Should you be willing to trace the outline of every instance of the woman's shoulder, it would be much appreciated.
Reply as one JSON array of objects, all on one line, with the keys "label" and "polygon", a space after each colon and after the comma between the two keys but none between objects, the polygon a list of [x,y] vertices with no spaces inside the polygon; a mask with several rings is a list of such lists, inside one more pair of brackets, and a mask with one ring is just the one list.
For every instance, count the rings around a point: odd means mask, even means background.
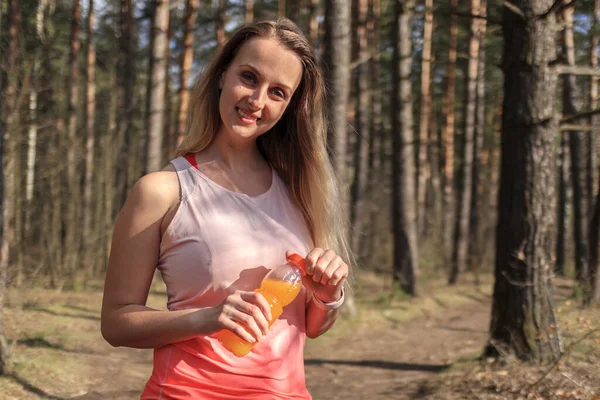
[{"label": "woman's shoulder", "polygon": [[149,173],[141,177],[134,185],[130,191],[129,198],[143,206],[153,206],[158,208],[167,210],[179,202],[180,192],[179,183],[176,171],[172,164],[159,171]]}]

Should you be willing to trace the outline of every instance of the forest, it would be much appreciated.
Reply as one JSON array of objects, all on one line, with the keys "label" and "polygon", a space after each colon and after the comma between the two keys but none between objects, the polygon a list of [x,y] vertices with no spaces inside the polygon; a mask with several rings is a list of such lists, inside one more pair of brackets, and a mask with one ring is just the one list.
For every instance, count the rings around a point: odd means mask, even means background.
[{"label": "forest", "polygon": [[[287,17],[297,24],[314,47],[327,81],[328,154],[342,189],[340,201],[348,211],[350,245],[356,259],[342,316],[331,332],[307,344],[305,364],[308,388],[314,399],[600,399],[600,127],[599,60],[600,0],[0,0],[0,399],[137,399],[152,366],[151,351],[112,349],[100,336],[99,321],[103,284],[115,220],[133,184],[145,174],[164,168],[173,158],[187,128],[191,89],[216,49],[240,26],[257,20]],[[157,273],[147,302],[164,308],[165,286]],[[130,372],[119,374],[116,360]],[[329,354],[332,345],[347,349]]]}]

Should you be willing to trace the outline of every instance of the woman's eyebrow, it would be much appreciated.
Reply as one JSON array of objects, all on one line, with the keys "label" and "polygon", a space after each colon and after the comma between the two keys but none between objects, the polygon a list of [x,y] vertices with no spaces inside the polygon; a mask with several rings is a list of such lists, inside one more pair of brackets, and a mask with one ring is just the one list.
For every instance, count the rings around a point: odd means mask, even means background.
[{"label": "woman's eyebrow", "polygon": [[[262,77],[262,75],[257,68],[250,64],[246,63],[247,64],[241,64],[240,67],[246,67],[252,70],[252,72],[256,74],[258,77]],[[279,86],[291,92],[291,88],[287,85],[280,82],[275,83],[276,86]]]}]

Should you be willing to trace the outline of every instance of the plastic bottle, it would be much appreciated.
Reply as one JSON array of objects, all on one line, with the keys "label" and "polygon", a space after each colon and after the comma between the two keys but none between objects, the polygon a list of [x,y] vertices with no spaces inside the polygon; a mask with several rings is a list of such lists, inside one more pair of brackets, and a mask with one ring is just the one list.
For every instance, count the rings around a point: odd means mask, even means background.
[{"label": "plastic bottle", "polygon": [[[305,271],[304,258],[297,254],[293,254],[288,258],[286,263],[277,267],[269,272],[264,278],[259,289],[254,290],[263,295],[269,304],[271,309],[271,318],[268,322],[269,328],[273,323],[282,313],[284,307],[292,302],[299,293],[302,285],[301,276],[301,270]],[[251,343],[241,338],[229,330],[225,329],[218,332],[215,336],[222,344],[226,348],[238,357],[242,357],[250,352],[256,343]]]}]

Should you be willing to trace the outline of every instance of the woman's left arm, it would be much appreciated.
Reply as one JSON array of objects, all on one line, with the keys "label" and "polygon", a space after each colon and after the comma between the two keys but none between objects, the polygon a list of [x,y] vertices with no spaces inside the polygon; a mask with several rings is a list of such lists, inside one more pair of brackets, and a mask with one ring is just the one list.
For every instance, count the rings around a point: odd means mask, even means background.
[{"label": "woman's left arm", "polygon": [[310,338],[316,338],[332,327],[337,318],[339,308],[343,302],[343,287],[349,272],[349,268],[342,258],[333,251],[319,248],[314,248],[305,258],[306,274],[302,278],[304,286],[313,293],[311,299],[307,307],[306,316],[306,335]]}]

